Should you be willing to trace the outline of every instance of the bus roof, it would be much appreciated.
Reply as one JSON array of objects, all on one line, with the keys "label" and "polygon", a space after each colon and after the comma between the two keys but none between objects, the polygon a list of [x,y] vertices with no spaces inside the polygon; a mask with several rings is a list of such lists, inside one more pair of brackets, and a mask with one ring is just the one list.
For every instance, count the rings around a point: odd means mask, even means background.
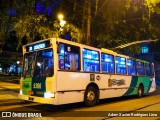
[{"label": "bus roof", "polygon": [[46,39],[40,40],[30,43],[29,43],[25,45],[22,46],[24,47],[34,44],[45,41],[50,40],[52,39],[50,38]]},{"label": "bus roof", "polygon": [[143,60],[135,58],[135,60],[139,62],[148,63],[149,65],[150,62]]},{"label": "bus roof", "polygon": [[124,57],[126,58],[135,60],[141,62],[146,63],[150,63],[148,61],[142,60],[135,58],[133,58],[129,56],[121,54],[118,54],[118,53],[108,49],[104,48],[99,49],[99,48],[94,47],[86,45],[80,43],[72,42],[74,41],[69,41],[64,39],[58,38],[50,38],[41,40],[31,43],[30,43],[22,46],[24,47],[34,44],[45,41],[50,40],[55,40],[59,42],[67,43],[73,45],[80,46],[80,44],[83,49],[83,47],[86,48],[84,47],[91,49],[103,52],[117,56]]},{"label": "bus roof", "polygon": [[117,54],[117,53],[111,50],[105,48],[101,48],[101,50],[106,52],[109,53],[113,54]]},{"label": "bus roof", "polygon": [[78,43],[71,41],[70,41],[63,39],[59,39],[61,38],[57,39],[58,42],[69,43],[67,44],[75,45],[80,47],[81,44],[81,48],[82,47],[86,48],[84,47],[95,50],[100,51],[100,49],[95,47],[89,46],[84,44]]}]

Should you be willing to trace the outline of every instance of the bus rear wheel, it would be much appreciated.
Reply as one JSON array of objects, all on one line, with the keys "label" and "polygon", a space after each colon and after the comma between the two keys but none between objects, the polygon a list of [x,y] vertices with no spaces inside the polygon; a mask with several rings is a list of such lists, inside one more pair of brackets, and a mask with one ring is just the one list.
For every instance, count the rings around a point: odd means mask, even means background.
[{"label": "bus rear wheel", "polygon": [[142,97],[144,93],[144,90],[143,85],[139,85],[137,92],[137,96],[140,97]]},{"label": "bus rear wheel", "polygon": [[95,87],[91,86],[90,86],[86,89],[84,97],[84,102],[86,106],[91,107],[95,105],[96,105],[96,104],[98,101],[98,92]]}]

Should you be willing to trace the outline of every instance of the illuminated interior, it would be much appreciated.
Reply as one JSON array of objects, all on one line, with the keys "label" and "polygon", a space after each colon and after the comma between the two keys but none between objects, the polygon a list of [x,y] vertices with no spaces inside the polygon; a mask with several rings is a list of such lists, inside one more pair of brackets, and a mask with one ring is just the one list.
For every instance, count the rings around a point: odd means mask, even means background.
[{"label": "illuminated interior", "polygon": [[80,48],[78,47],[65,44],[61,44],[61,50],[59,54],[59,69],[64,70],[80,70],[80,62],[79,57],[80,59],[79,55],[80,56],[79,54]]},{"label": "illuminated interior", "polygon": [[102,72],[107,73],[114,73],[114,56],[112,55],[102,53],[101,55],[102,63]]},{"label": "illuminated interior", "polygon": [[136,75],[135,62],[134,60],[127,60],[128,71],[128,75]]},{"label": "illuminated interior", "polygon": [[115,59],[116,63],[116,73],[119,74],[126,74],[126,59],[125,58],[116,56],[116,61]]},{"label": "illuminated interior", "polygon": [[28,77],[40,77],[42,76],[49,77],[53,76],[53,50],[51,49],[47,49],[43,50],[37,51],[37,55],[36,57],[36,52],[32,52],[28,53],[25,54],[24,65],[24,67],[23,76]]},{"label": "illuminated interior", "polygon": [[138,76],[139,75],[144,75],[145,74],[144,63],[140,62],[136,62],[136,67]]},{"label": "illuminated interior", "polygon": [[83,67],[84,71],[91,72],[99,72],[100,71],[99,66],[99,52],[93,50],[83,49]]}]

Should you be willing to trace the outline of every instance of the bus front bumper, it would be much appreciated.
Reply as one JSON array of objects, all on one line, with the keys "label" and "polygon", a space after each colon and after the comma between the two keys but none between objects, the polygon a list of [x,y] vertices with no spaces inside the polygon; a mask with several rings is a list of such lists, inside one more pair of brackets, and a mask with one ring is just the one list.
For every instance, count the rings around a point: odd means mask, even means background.
[{"label": "bus front bumper", "polygon": [[56,105],[57,103],[56,98],[46,98],[42,97],[32,96],[20,94],[18,94],[18,98],[22,99],[23,100],[34,102],[46,104],[52,104]]}]

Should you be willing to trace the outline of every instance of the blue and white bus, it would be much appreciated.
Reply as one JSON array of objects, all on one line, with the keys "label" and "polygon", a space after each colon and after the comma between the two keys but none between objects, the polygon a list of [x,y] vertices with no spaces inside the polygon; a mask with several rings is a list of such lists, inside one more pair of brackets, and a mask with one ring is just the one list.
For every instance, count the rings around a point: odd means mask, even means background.
[{"label": "blue and white bus", "polygon": [[136,95],[140,97],[148,93],[155,91],[156,87],[154,73],[154,65],[151,63],[137,59],[132,58],[128,56],[122,55],[107,49],[100,49],[85,45],[73,42],[58,38],[48,38],[50,39],[42,40],[23,46],[23,74],[20,80],[20,89],[19,98],[21,99],[35,102],[52,104],[56,105],[73,103],[80,102],[84,102],[88,106],[94,106],[101,99],[133,95]]}]

